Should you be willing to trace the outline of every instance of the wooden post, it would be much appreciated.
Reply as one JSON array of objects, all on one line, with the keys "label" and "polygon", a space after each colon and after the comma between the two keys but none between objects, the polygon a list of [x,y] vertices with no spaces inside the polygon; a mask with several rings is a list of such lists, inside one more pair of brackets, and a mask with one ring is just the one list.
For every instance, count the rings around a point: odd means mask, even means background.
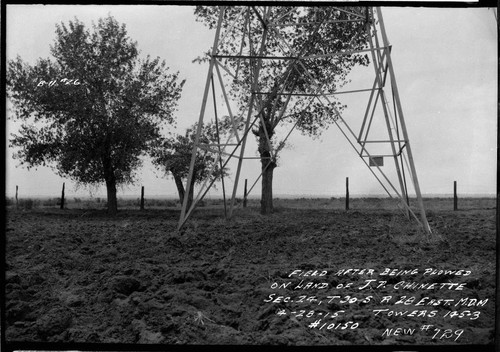
[{"label": "wooden post", "polygon": [[140,206],[140,210],[144,210],[144,186],[142,186],[141,189],[141,197]]},{"label": "wooden post", "polygon": [[243,207],[247,207],[247,179],[245,179],[244,193],[243,206]]},{"label": "wooden post", "polygon": [[18,209],[18,185],[16,185],[16,192],[15,196],[16,202],[16,209]]},{"label": "wooden post", "polygon": [[350,178],[346,177],[346,198],[345,209],[346,211],[349,210],[349,179]]},{"label": "wooden post", "polygon": [[457,189],[457,181],[454,181],[454,211],[457,211],[458,210],[458,206]]},{"label": "wooden post", "polygon": [[65,193],[65,183],[63,182],[61,198],[61,202],[60,207],[61,210],[64,209]]}]

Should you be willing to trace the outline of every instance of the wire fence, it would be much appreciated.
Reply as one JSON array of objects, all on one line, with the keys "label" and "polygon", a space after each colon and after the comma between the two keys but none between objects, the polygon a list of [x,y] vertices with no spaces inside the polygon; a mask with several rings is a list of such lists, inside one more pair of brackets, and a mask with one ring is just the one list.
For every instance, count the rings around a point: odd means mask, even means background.
[{"label": "wire fence", "polygon": [[[295,190],[295,194],[283,193],[283,188],[274,189],[274,206],[285,208],[311,208],[352,210],[361,209],[397,209],[399,205],[398,199],[393,199],[383,194],[354,194],[349,191],[349,181],[346,177],[346,192],[342,195],[329,195],[325,192],[321,193],[314,193],[312,189],[308,190]],[[32,197],[23,192],[23,187],[16,186],[15,196],[5,198],[6,207],[28,210],[42,208],[103,209],[107,208],[107,200],[105,196],[87,196],[73,195],[67,190],[54,190],[53,196],[44,196]],[[455,211],[477,209],[496,209],[496,195],[459,195],[457,181],[453,182],[453,193],[428,196],[423,197],[426,210],[451,210]],[[181,208],[181,203],[178,195],[172,194],[161,196],[154,194],[148,194],[147,186],[141,186],[138,190],[136,196],[127,195],[118,197],[118,206],[122,209],[134,209]],[[216,192],[209,192],[205,198],[200,202],[199,207],[224,207],[223,197]],[[241,207],[260,207],[260,197],[257,193],[247,197],[243,194],[236,198],[236,203]],[[411,206],[416,206],[417,201],[413,196],[406,199]]]}]

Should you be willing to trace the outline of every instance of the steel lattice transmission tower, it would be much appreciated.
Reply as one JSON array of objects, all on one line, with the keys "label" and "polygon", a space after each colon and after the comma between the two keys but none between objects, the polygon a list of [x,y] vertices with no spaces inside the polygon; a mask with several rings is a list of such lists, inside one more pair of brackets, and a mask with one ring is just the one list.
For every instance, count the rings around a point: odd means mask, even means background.
[{"label": "steel lattice transmission tower", "polygon": [[[239,7],[237,15],[227,16],[225,7],[220,7],[213,46],[209,55],[209,65],[185,195],[189,194],[196,156],[200,150],[214,154],[221,169],[234,157],[237,161],[237,165],[230,204],[226,217],[231,217],[236,205],[236,197],[243,160],[261,158],[253,156],[246,156],[245,152],[248,136],[258,123],[264,123],[261,113],[266,109],[273,108],[278,119],[285,117],[288,108],[293,104],[320,104],[331,111],[333,121],[389,196],[398,200],[401,209],[407,217],[413,217],[427,233],[431,234],[425,211],[417,176],[391,58],[391,46],[388,40],[380,8],[362,7],[332,7],[330,12],[338,15],[331,18],[301,17],[291,21],[286,7],[277,12],[271,7],[254,7]],[[367,55],[373,70],[373,77],[366,79],[371,83],[362,89],[326,91],[323,86],[308,68],[308,60],[332,60],[345,55]],[[313,37],[325,26],[341,26],[347,23],[357,23],[366,36],[361,49],[359,42],[355,43],[356,36],[339,51],[310,54],[308,48],[315,45]],[[209,116],[217,124],[222,104],[230,122],[228,140],[210,144],[200,143],[200,137],[203,121]],[[348,119],[342,116],[334,97],[341,94],[356,94],[365,96],[366,109],[363,116]],[[215,182],[215,176],[203,184],[188,209],[188,196],[184,197],[179,224],[180,229]],[[265,66],[277,61],[288,63],[271,90],[264,91],[261,72]],[[235,109],[235,103],[231,101],[231,86],[241,80],[240,89],[247,89],[245,102]],[[291,80],[293,70],[300,73],[300,77],[309,84],[306,90],[295,90],[296,85]],[[303,46],[297,47],[292,44],[296,38],[291,38],[289,28],[309,28],[309,31],[299,31],[303,37],[299,38]],[[396,181],[391,181],[384,169],[384,158],[392,159]],[[262,104],[261,96],[281,96],[279,107]],[[417,200],[418,217],[409,205],[409,183],[412,187]],[[275,161],[275,148],[266,134],[266,140],[270,150],[269,163]],[[213,112],[206,112],[208,99],[213,100]],[[226,204],[224,179],[222,179],[225,210]],[[273,41],[273,50],[267,50],[267,44]],[[290,129],[286,139],[296,126],[297,121]],[[246,82],[241,76],[246,69]],[[251,16],[258,21],[250,21]],[[220,102],[215,98],[221,96]]]}]

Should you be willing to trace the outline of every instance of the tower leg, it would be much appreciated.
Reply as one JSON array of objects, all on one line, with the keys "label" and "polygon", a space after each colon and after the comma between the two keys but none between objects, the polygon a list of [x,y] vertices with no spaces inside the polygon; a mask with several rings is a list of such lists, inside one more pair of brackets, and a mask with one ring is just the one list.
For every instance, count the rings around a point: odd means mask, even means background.
[{"label": "tower leg", "polygon": [[[201,108],[197,128],[194,146],[190,164],[190,169],[187,181],[185,193],[182,206],[180,220],[179,219],[178,229],[180,229],[186,220],[189,212],[188,209],[188,201],[191,185],[191,181],[194,176],[194,168],[196,157],[196,151],[198,147],[202,128],[203,126],[203,120],[212,76],[214,65],[216,60],[214,56],[216,55],[222,22],[225,9],[224,7],[220,7],[220,13],[213,46],[210,61]],[[195,205],[196,204],[191,204],[191,210]]]},{"label": "tower leg", "polygon": [[[394,97],[400,120],[404,139],[406,142],[406,151],[408,155],[410,169],[420,211],[420,215],[423,227],[428,235],[432,234],[425,212],[424,206],[419,184],[411,148],[403,113],[397,85],[394,72],[390,51],[387,51],[387,62],[392,86],[394,90]],[[389,45],[386,33],[382,14],[380,8],[376,7],[379,22],[384,46],[387,47]]]}]

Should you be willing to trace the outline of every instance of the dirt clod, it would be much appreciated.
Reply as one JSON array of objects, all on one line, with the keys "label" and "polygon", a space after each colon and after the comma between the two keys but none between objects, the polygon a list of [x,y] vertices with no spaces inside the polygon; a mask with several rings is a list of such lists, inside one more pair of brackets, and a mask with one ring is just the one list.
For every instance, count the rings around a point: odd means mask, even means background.
[{"label": "dirt clod", "polygon": [[136,279],[132,277],[126,276],[119,276],[112,279],[111,284],[111,288],[115,291],[126,296],[130,295],[130,294],[139,289],[141,285],[139,281]]},{"label": "dirt clod", "polygon": [[42,340],[48,340],[49,338],[62,333],[70,327],[72,320],[72,314],[67,309],[61,308],[54,308],[49,311],[38,319],[35,326],[38,334]]}]

